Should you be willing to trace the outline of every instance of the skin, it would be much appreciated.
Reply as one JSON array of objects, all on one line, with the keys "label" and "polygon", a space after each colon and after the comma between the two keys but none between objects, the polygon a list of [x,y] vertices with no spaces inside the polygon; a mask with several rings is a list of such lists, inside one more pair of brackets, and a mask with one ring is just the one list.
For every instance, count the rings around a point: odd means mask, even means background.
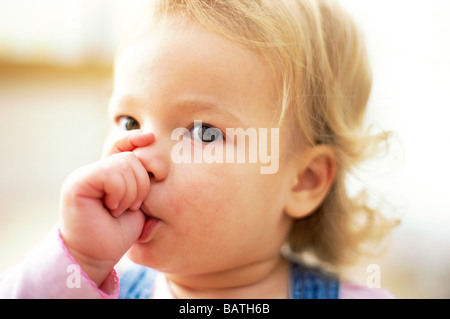
[{"label": "skin", "polygon": [[[294,219],[307,215],[324,199],[334,176],[333,153],[327,148],[304,149],[299,156],[290,149],[287,128],[280,128],[280,166],[277,174],[265,175],[260,173],[261,163],[243,164],[174,163],[171,159],[171,149],[177,141],[171,141],[171,132],[178,127],[191,128],[195,120],[200,120],[224,132],[228,128],[276,128],[276,107],[279,96],[279,77],[262,57],[250,50],[192,24],[182,24],[173,19],[155,31],[148,30],[132,41],[118,61],[110,110],[113,127],[105,147],[104,158],[73,173],[64,184],[61,200],[61,234],[70,252],[94,282],[100,285],[125,252],[133,261],[159,270],[164,273],[175,296],[186,298],[288,298],[289,264],[279,253]],[[148,238],[139,240],[145,220],[150,215],[160,220]],[[195,148],[204,148],[207,143],[193,138],[188,141]],[[234,143],[225,139],[224,144]]]}]

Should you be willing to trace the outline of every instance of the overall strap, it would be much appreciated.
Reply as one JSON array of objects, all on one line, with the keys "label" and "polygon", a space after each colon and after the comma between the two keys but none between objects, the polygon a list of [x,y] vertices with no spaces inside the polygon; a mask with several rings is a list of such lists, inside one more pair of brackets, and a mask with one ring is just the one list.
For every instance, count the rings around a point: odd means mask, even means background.
[{"label": "overall strap", "polygon": [[123,274],[120,278],[120,284],[119,299],[149,299],[151,295],[154,281],[156,275],[156,271],[147,267],[135,264]]},{"label": "overall strap", "polygon": [[311,269],[296,263],[292,263],[291,271],[290,290],[290,299],[339,299],[339,291],[340,285],[337,279],[324,273],[317,269]]}]

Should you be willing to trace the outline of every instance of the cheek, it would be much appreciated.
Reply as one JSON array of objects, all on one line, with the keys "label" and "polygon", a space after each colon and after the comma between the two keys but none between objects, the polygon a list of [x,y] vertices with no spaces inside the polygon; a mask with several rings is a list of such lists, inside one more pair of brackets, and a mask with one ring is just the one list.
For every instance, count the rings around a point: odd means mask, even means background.
[{"label": "cheek", "polygon": [[243,192],[237,192],[236,185],[238,178],[220,167],[214,168],[208,165],[204,168],[202,164],[194,165],[186,169],[180,168],[177,177],[177,192],[171,192],[171,201],[174,206],[177,217],[190,218],[193,223],[198,224],[211,223],[229,218],[242,201],[239,194]]},{"label": "cheek", "polygon": [[280,198],[280,180],[274,176],[260,176],[258,167],[254,169],[239,164],[190,164],[184,165],[179,164],[171,167],[171,174],[164,184],[156,185],[152,200],[156,201],[166,223],[158,235],[158,240],[141,250],[140,246],[134,248],[134,254],[140,258],[147,258],[143,262],[154,267],[167,267],[172,271],[197,271],[198,266],[210,271],[230,267],[237,262],[252,262],[260,258],[264,258],[277,252],[285,236],[283,231],[288,225],[283,213]]},{"label": "cheek", "polygon": [[264,218],[276,218],[274,211],[281,210],[279,203],[274,197],[276,183],[268,177],[259,175],[259,168],[249,169],[245,165],[231,164],[208,165],[204,166],[200,164],[184,169],[180,168],[176,184],[177,191],[171,193],[169,201],[175,216],[179,221],[183,221],[184,227],[181,231],[190,235],[194,232],[200,236],[211,238],[218,235],[223,236],[236,236],[242,233],[248,232],[248,228],[253,226]]}]

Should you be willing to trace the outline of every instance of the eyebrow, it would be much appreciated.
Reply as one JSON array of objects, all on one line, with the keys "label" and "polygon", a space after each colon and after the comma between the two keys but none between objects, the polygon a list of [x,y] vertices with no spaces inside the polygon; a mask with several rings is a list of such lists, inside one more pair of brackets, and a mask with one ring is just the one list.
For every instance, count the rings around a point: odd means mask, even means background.
[{"label": "eyebrow", "polygon": [[170,106],[176,109],[182,109],[190,113],[197,113],[206,112],[223,115],[227,117],[233,121],[239,123],[241,128],[243,125],[241,119],[226,108],[214,103],[208,101],[195,99],[190,99],[186,100],[183,100],[175,103]]},{"label": "eyebrow", "polygon": [[[241,119],[226,108],[217,104],[211,102],[204,99],[199,99],[196,98],[192,99],[182,99],[173,103],[167,105],[167,108],[171,108],[175,112],[179,112],[183,109],[183,112],[192,113],[200,113],[204,112],[218,114],[226,117],[240,125],[235,127],[244,127]],[[130,108],[132,109],[137,108],[143,103],[138,99],[131,95],[125,95],[117,99],[112,99],[111,106],[115,106],[112,109],[110,106],[110,112],[113,110],[117,110],[121,111],[125,108]]]}]

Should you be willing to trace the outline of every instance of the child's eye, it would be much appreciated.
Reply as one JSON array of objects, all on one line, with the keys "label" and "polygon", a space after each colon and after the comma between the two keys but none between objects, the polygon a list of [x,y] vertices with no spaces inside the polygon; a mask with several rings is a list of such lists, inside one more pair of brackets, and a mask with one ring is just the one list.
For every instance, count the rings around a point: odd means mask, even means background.
[{"label": "child's eye", "polygon": [[140,129],[140,125],[138,121],[132,117],[128,116],[122,116],[118,118],[118,124],[121,130],[126,131],[136,130]]},{"label": "child's eye", "polygon": [[204,143],[211,143],[215,141],[221,140],[223,139],[223,135],[220,129],[219,129],[208,124],[195,123],[193,127],[190,130],[192,138],[193,138],[200,141]]}]

